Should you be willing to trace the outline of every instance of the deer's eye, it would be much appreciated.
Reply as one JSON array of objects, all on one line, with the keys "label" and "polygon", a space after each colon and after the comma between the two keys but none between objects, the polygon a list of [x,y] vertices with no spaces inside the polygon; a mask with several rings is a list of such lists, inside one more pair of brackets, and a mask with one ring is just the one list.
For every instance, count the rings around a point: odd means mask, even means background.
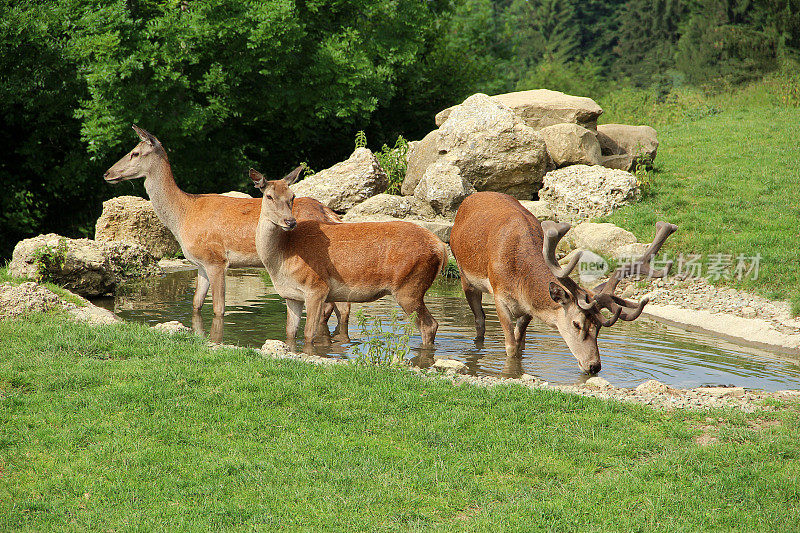
[{"label": "deer's eye", "polygon": [[131,155],[131,157],[138,157],[140,155],[139,152],[133,152]]},{"label": "deer's eye", "polygon": [[573,326],[577,329],[581,329],[581,325],[577,321],[573,321]]},{"label": "deer's eye", "polygon": [[266,195],[266,196],[268,200],[273,200],[273,197],[269,194]]}]

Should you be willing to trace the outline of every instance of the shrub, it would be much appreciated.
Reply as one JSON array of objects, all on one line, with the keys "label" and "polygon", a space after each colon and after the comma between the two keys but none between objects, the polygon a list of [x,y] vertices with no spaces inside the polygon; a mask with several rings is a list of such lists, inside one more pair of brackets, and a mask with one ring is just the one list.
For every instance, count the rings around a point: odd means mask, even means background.
[{"label": "shrub", "polygon": [[413,331],[413,324],[415,320],[415,313],[410,316],[408,322],[403,323],[401,314],[394,308],[384,329],[383,320],[379,317],[369,317],[360,308],[356,314],[357,323],[362,333],[366,338],[361,345],[357,346],[358,354],[355,361],[360,364],[381,365],[398,365],[402,363],[410,351],[409,344],[410,337]]},{"label": "shrub", "polygon": [[65,265],[67,248],[67,242],[62,236],[55,248],[48,245],[43,245],[35,249],[32,254],[36,268],[36,278],[38,282],[53,282],[55,275],[61,271]]}]

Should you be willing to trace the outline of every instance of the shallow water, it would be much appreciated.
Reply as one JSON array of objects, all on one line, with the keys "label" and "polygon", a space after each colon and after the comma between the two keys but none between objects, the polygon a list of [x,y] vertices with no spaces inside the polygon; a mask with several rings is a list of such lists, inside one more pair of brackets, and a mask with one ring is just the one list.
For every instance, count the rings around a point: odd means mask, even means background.
[{"label": "shallow water", "polygon": [[[708,334],[688,331],[644,318],[631,323],[618,322],[614,327],[601,329],[598,343],[603,367],[599,375],[619,387],[633,387],[648,379],[656,379],[678,388],[689,388],[703,385],[734,385],[757,389],[774,390],[800,387],[800,355],[741,346]],[[506,363],[502,332],[490,296],[483,297],[487,317],[485,343],[481,346],[475,346],[473,318],[457,280],[439,279],[426,295],[426,303],[439,325],[433,356],[454,358],[464,361],[472,374],[514,377],[527,373],[555,383],[577,383],[587,378],[579,369],[576,361],[557,332],[535,321],[529,325],[523,358],[516,364]],[[226,343],[258,348],[267,339],[285,339],[285,304],[257,270],[237,270],[227,276],[226,315],[221,323],[212,321],[211,298],[207,298],[202,314],[204,326]],[[128,284],[120,288],[115,299],[100,302],[126,320],[151,324],[176,320],[192,328],[192,299],[196,274],[194,270],[185,270]],[[337,357],[353,357],[362,344],[364,337],[356,324],[355,313],[360,308],[369,316],[386,319],[399,307],[390,296],[374,302],[353,305],[350,322],[350,342],[337,342],[316,352]],[[417,334],[411,338],[412,356],[419,356],[421,339]],[[331,318],[331,328],[337,321]]]}]

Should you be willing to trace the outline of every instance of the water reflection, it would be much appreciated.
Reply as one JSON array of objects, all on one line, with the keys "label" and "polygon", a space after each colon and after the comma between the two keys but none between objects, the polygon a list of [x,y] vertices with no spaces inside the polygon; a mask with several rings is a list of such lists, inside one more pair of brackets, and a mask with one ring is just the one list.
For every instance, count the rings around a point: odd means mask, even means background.
[{"label": "water reflection", "polygon": [[[745,347],[706,334],[688,331],[646,319],[602,329],[598,343],[603,363],[601,375],[617,386],[633,387],[647,379],[657,379],[676,387],[692,387],[707,384],[729,384],[771,390],[800,386],[800,359],[794,354]],[[114,311],[126,320],[154,323],[175,320],[209,335],[212,340],[260,348],[265,339],[285,339],[285,309],[283,301],[262,278],[262,271],[233,271],[226,279],[226,316],[214,320],[209,297],[201,315],[194,316],[191,305],[195,272],[183,271],[126,285],[113,301]],[[490,298],[484,297],[486,316],[486,336],[483,343],[476,343],[473,318],[456,280],[438,280],[426,295],[426,304],[439,323],[435,349],[422,351],[419,335],[412,337],[410,358],[421,366],[431,366],[434,358],[449,357],[464,361],[472,374],[517,377],[526,372],[551,382],[574,383],[586,379],[558,333],[534,321],[528,328],[526,348],[522,359],[506,359],[502,332]],[[363,337],[351,323],[351,339],[333,337],[330,346],[315,346],[312,353],[334,357],[351,357]],[[371,303],[353,305],[353,312],[362,308],[367,315],[388,318],[397,305],[390,296]],[[328,324],[334,332],[338,322],[333,316]],[[296,347],[304,348],[301,340]],[[302,338],[302,326],[297,339]]]}]

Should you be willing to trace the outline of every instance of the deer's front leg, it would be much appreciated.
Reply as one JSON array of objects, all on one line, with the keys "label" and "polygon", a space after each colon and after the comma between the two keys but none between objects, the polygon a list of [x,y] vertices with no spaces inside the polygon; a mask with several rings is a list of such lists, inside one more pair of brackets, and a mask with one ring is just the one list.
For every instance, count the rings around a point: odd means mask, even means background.
[{"label": "deer's front leg", "polygon": [[214,265],[206,267],[211,286],[214,315],[220,317],[224,315],[225,309],[225,275],[226,265]]},{"label": "deer's front leg", "polygon": [[304,305],[303,300],[294,300],[286,299],[287,312],[286,329],[286,337],[287,343],[292,344],[296,343],[296,335],[298,331]]},{"label": "deer's front leg", "polygon": [[327,296],[327,290],[325,293],[311,294],[307,295],[306,300],[306,312],[305,343],[306,347],[311,347],[319,335],[321,341],[325,344],[330,344],[330,337],[326,327],[324,335],[320,335],[321,331],[320,326]]},{"label": "deer's front leg", "polygon": [[198,266],[196,289],[193,299],[193,309],[198,313],[202,307],[210,287],[210,283],[208,275],[204,268],[202,266]]},{"label": "deer's front leg", "polygon": [[521,353],[520,346],[516,339],[515,330],[516,322],[506,303],[495,294],[495,304],[498,318],[503,330],[505,341],[505,346],[507,357],[520,357]]}]

